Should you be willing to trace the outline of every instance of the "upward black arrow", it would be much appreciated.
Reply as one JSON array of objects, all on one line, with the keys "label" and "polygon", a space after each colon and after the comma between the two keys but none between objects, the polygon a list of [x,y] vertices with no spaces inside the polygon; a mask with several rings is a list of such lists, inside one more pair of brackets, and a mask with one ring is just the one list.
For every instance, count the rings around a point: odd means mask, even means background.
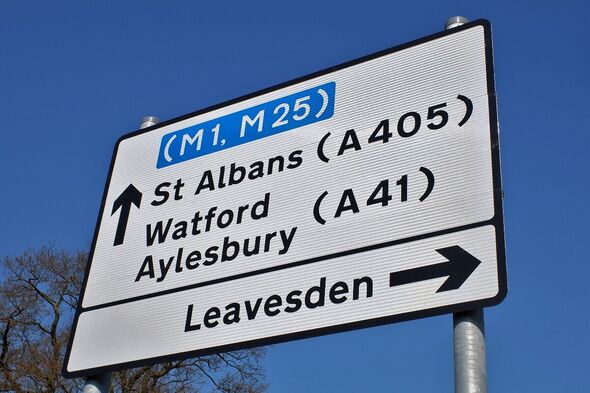
[{"label": "upward black arrow", "polygon": [[425,266],[397,272],[390,273],[390,287],[398,286],[421,281],[448,276],[448,278],[436,292],[441,292],[458,289],[476,269],[479,265],[482,262],[459,246],[456,245],[435,250],[449,261],[431,265]]},{"label": "upward black arrow", "polygon": [[113,246],[119,245],[123,243],[132,203],[138,208],[140,207],[142,197],[142,193],[133,186],[133,184],[130,184],[113,203],[112,216],[120,207],[121,209]]}]

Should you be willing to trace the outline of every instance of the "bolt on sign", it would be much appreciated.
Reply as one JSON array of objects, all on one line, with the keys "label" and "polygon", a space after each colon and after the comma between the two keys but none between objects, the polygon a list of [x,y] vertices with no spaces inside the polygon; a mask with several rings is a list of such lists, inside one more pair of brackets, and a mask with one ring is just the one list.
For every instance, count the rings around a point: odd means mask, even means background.
[{"label": "bolt on sign", "polygon": [[116,144],[79,304],[64,364],[64,375],[74,377],[359,328],[498,304],[507,292],[498,137],[490,24],[482,20],[440,33],[123,136]]}]

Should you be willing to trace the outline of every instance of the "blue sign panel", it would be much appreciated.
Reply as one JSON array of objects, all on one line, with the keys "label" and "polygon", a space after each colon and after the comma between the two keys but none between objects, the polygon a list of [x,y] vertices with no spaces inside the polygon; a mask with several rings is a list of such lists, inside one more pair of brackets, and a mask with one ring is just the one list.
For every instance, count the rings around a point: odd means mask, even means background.
[{"label": "blue sign panel", "polygon": [[161,140],[157,164],[157,168],[162,168],[246,143],[328,119],[332,117],[334,112],[335,82],[330,82],[325,84],[237,112],[198,124],[164,135]]}]

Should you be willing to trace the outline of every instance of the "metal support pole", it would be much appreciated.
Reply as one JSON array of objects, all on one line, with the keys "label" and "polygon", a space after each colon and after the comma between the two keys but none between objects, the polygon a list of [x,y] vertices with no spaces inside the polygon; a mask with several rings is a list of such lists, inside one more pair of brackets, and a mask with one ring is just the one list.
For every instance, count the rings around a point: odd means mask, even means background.
[{"label": "metal support pole", "polygon": [[84,388],[82,393],[108,393],[109,391],[111,380],[111,373],[105,373],[96,376],[88,377],[86,380]]},{"label": "metal support pole", "polygon": [[[109,393],[111,382],[111,372],[102,374],[86,378],[85,387],[84,385],[83,393]],[[140,125],[140,129],[146,128],[156,124],[160,121],[156,116],[145,116],[142,120]]]},{"label": "metal support pole", "polygon": [[469,22],[469,19],[465,17],[461,16],[455,16],[448,18],[445,24],[445,30],[448,30],[462,25]]},{"label": "metal support pole", "polygon": [[[477,309],[453,314],[454,362],[455,393],[487,393],[487,378],[485,345],[484,314],[482,309]],[[451,29],[462,25],[470,21],[462,16],[454,16],[447,19],[445,26],[445,30]]]},{"label": "metal support pole", "polygon": [[140,129],[143,129],[152,126],[156,124],[160,121],[157,117],[153,116],[144,116],[140,125]]},{"label": "metal support pole", "polygon": [[455,393],[487,393],[487,385],[486,356],[485,345],[484,314],[482,309],[478,309],[453,314],[454,336],[454,357]]}]

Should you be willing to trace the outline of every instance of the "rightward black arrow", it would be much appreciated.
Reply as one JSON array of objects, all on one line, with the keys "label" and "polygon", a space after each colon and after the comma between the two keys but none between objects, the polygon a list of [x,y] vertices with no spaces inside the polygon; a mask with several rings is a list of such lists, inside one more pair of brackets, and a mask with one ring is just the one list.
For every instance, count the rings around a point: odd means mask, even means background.
[{"label": "rightward black arrow", "polygon": [[142,193],[131,184],[130,184],[113,203],[112,216],[120,207],[121,209],[113,246],[119,245],[123,243],[132,203],[139,208],[141,203]]},{"label": "rightward black arrow", "polygon": [[441,292],[458,289],[476,269],[479,265],[482,262],[459,246],[456,245],[435,250],[449,261],[431,265],[425,266],[397,272],[390,273],[390,287],[398,286],[447,276],[449,277],[436,292]]}]

